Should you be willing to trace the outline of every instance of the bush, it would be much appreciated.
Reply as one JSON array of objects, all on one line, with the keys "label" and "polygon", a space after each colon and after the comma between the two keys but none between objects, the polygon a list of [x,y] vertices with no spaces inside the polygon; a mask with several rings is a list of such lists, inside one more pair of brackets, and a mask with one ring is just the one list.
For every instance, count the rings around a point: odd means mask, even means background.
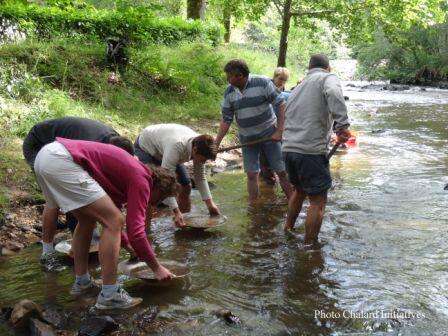
[{"label": "bush", "polygon": [[221,40],[222,31],[220,26],[212,23],[205,24],[199,21],[186,21],[179,17],[165,18],[156,17],[151,11],[131,7],[120,10],[98,10],[88,6],[83,8],[67,7],[62,8],[54,6],[47,7],[8,2],[0,6],[0,18],[15,23],[28,34],[36,34],[40,37],[47,38],[53,38],[59,36],[78,36],[103,40],[109,37],[119,37],[135,43],[150,43],[171,44],[183,41],[203,40],[214,45],[218,44]]}]

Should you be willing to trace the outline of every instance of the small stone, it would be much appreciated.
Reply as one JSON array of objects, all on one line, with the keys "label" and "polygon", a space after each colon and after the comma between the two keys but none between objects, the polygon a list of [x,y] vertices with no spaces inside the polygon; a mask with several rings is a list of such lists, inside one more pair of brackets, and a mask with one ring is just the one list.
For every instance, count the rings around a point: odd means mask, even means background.
[{"label": "small stone", "polygon": [[42,310],[37,304],[30,300],[25,299],[16,304],[12,312],[10,320],[15,328],[24,328],[28,325],[30,318],[42,318]]},{"label": "small stone", "polygon": [[3,320],[6,321],[10,319],[13,309],[12,307],[3,307],[0,309],[0,313],[1,315]]},{"label": "small stone", "polygon": [[37,319],[31,319],[30,322],[29,329],[30,327],[31,336],[56,336],[55,332],[51,326]]},{"label": "small stone", "polygon": [[218,317],[223,319],[226,323],[231,324],[241,324],[241,320],[229,310],[225,309],[221,309],[214,312],[214,314]]},{"label": "small stone", "polygon": [[57,328],[57,329],[61,329],[64,327],[65,321],[64,317],[57,311],[52,309],[45,309],[43,312],[43,320],[48,323]]},{"label": "small stone", "polygon": [[14,252],[17,252],[24,248],[24,245],[21,243],[16,242],[12,241],[8,242],[6,242],[5,247],[10,250]]},{"label": "small stone", "polygon": [[154,321],[156,318],[158,314],[158,309],[156,308],[148,308],[134,316],[134,326],[142,332],[149,333],[153,331],[154,331]]},{"label": "small stone", "polygon": [[11,256],[16,254],[16,253],[4,247],[1,247],[0,245],[0,256]]},{"label": "small stone", "polygon": [[90,317],[83,321],[81,324],[78,335],[81,336],[98,336],[102,335],[118,330],[119,326],[112,317],[108,316],[96,316],[94,317]]}]

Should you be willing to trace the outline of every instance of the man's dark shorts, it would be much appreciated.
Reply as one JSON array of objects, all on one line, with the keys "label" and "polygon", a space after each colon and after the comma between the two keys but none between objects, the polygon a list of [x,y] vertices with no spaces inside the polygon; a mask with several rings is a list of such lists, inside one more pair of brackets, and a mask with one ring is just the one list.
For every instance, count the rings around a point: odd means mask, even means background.
[{"label": "man's dark shorts", "polygon": [[329,166],[329,160],[323,155],[302,154],[293,152],[283,152],[286,168],[290,182],[296,187],[303,190],[308,195],[317,195],[325,193],[330,189],[332,182]]},{"label": "man's dark shorts", "polygon": [[[134,144],[135,154],[139,159],[141,162],[146,164],[148,163],[153,164],[157,166],[161,166],[161,161],[153,157],[153,156],[146,152],[139,146],[138,141],[138,137]],[[176,167],[177,180],[180,185],[186,186],[191,184],[191,180],[187,170],[185,166],[182,164],[178,164]]]}]

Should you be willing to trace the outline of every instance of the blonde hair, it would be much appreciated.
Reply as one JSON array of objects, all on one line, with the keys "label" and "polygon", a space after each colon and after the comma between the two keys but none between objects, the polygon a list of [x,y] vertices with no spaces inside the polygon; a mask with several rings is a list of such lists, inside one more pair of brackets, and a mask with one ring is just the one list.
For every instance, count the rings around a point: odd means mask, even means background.
[{"label": "blonde hair", "polygon": [[286,80],[288,80],[290,75],[290,71],[287,68],[283,67],[277,67],[274,72],[274,76],[273,77],[274,79],[282,76],[286,78]]}]

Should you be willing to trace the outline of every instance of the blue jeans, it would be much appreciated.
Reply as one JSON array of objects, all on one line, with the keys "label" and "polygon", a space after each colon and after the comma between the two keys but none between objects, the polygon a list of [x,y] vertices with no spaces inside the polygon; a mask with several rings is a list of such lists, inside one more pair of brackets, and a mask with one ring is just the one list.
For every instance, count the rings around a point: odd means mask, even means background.
[{"label": "blue jeans", "polygon": [[261,151],[264,151],[270,168],[276,172],[281,172],[285,171],[285,165],[282,157],[281,146],[281,142],[266,141],[266,142],[242,148],[243,158],[243,163],[245,172],[260,172],[260,155]]}]

